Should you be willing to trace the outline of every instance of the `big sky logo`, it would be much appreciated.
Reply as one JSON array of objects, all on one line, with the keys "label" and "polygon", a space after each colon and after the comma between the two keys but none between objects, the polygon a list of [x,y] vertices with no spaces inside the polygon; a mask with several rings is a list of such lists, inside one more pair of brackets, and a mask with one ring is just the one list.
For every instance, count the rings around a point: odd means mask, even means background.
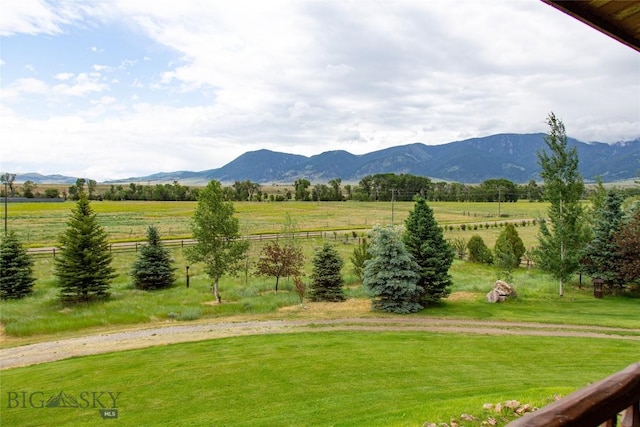
[{"label": "big sky logo", "polygon": [[36,409],[59,408],[82,409],[97,409],[103,418],[118,418],[118,400],[120,396],[121,392],[99,391],[83,391],[76,394],[70,394],[63,391],[50,394],[40,391],[26,392],[28,391],[8,391],[6,394],[7,402],[5,407],[8,409]]}]

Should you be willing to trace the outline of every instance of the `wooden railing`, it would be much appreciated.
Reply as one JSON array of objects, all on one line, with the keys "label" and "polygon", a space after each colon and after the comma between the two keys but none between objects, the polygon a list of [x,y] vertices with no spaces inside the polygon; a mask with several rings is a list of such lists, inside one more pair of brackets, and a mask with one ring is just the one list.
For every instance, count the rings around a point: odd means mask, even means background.
[{"label": "wooden railing", "polygon": [[577,391],[551,404],[510,423],[507,427],[595,427],[600,426],[613,427],[617,426],[619,414],[621,414],[620,426],[625,427],[640,427],[640,361],[600,381]]}]

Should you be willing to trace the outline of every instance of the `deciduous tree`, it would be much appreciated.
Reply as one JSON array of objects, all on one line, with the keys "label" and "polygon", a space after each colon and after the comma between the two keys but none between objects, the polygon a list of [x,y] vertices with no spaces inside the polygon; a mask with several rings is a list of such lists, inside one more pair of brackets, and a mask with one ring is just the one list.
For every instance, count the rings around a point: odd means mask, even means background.
[{"label": "deciduous tree", "polygon": [[131,275],[133,279],[133,283],[136,288],[146,290],[152,290],[170,287],[175,282],[175,269],[173,266],[173,261],[169,252],[162,244],[158,228],[152,225],[147,228],[147,244],[141,247],[138,258],[132,266]]},{"label": "deciduous tree", "polygon": [[359,278],[362,281],[364,277],[364,268],[366,260],[370,259],[371,255],[368,250],[369,248],[369,243],[366,238],[362,238],[359,244],[354,248],[353,253],[350,259],[353,267],[353,271]]},{"label": "deciduous tree", "polygon": [[304,261],[304,256],[300,247],[289,243],[281,243],[277,241],[266,242],[262,249],[260,257],[256,265],[256,274],[264,276],[272,276],[276,278],[275,287],[275,292],[278,292],[279,279],[283,277],[300,276]]},{"label": "deciduous tree", "polygon": [[115,270],[112,266],[112,259],[107,238],[107,234],[99,224],[96,217],[85,194],[80,192],[80,197],[67,224],[67,228],[59,238],[59,252],[55,259],[54,271],[60,288],[60,298],[65,302],[84,302],[94,299],[105,298],[109,296],[110,283],[115,276]]},{"label": "deciduous tree", "polygon": [[33,261],[26,251],[14,231],[11,231],[0,240],[0,299],[18,299],[28,295],[32,292],[35,279],[33,275]]},{"label": "deciduous tree", "polygon": [[542,219],[538,238],[539,244],[536,254],[538,265],[559,280],[559,296],[564,295],[564,283],[578,270],[581,251],[586,243],[587,230],[584,224],[583,211],[580,199],[585,185],[578,170],[578,156],[576,147],[569,148],[564,123],[551,112],[546,122],[551,129],[544,140],[550,152],[543,150],[537,153],[539,164],[541,168],[541,176],[544,181],[544,191],[543,198],[550,203],[548,214],[548,221]]},{"label": "deciduous tree", "polygon": [[240,264],[249,246],[249,242],[241,238],[239,231],[239,221],[234,216],[235,211],[232,203],[224,200],[222,187],[218,181],[212,180],[199,194],[198,202],[193,215],[191,225],[193,236],[197,243],[186,250],[186,257],[192,262],[201,262],[205,264],[205,271],[213,281],[212,291],[218,303],[222,303],[219,291],[219,279],[226,274],[234,274],[241,268]]},{"label": "deciduous tree", "polygon": [[377,310],[396,313],[410,313],[420,311],[423,307],[420,302],[423,291],[418,284],[420,277],[417,272],[420,268],[405,248],[398,230],[392,227],[374,227],[372,243],[369,250],[373,258],[366,261],[364,275],[364,286],[373,296],[372,307]]}]

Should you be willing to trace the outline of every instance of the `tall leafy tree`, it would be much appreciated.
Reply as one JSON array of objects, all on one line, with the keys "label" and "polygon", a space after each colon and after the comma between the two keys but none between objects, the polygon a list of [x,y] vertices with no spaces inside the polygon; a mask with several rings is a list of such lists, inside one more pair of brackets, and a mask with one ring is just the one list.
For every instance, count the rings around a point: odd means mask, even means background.
[{"label": "tall leafy tree", "polygon": [[421,268],[412,258],[406,248],[398,231],[392,227],[374,227],[372,243],[369,251],[373,257],[365,262],[364,278],[363,285],[373,296],[372,307],[377,310],[396,313],[410,313],[420,311],[423,307],[420,302],[424,290],[417,284],[421,277],[417,272]]},{"label": "tall leafy tree", "polygon": [[19,240],[15,232],[11,231],[0,240],[0,299],[18,299],[28,295],[32,292],[35,279],[33,275],[33,261]]},{"label": "tall leafy tree", "polygon": [[115,270],[112,266],[112,258],[106,232],[99,224],[88,199],[84,193],[80,193],[80,197],[67,223],[67,227],[59,239],[59,253],[55,259],[54,271],[60,288],[60,299],[66,302],[84,302],[94,299],[105,298],[109,296],[110,283],[116,275]]},{"label": "tall leafy tree", "polygon": [[344,262],[337,250],[326,241],[321,248],[314,254],[309,296],[312,301],[328,301],[335,302],[345,300],[343,287],[344,281],[341,272]]},{"label": "tall leafy tree", "polygon": [[551,129],[544,139],[549,151],[543,150],[537,153],[539,164],[541,168],[541,176],[544,181],[544,190],[543,199],[551,203],[548,210],[548,220],[541,221],[538,239],[540,244],[536,251],[536,255],[539,266],[553,275],[559,282],[559,296],[564,295],[564,283],[578,270],[581,251],[585,243],[586,235],[586,227],[584,226],[583,211],[580,200],[584,187],[583,180],[578,170],[578,156],[576,147],[569,148],[564,123],[551,112],[546,122]]},{"label": "tall leafy tree", "polygon": [[157,227],[150,225],[147,230],[147,244],[141,247],[138,258],[132,265],[131,275],[133,279],[133,283],[136,288],[146,290],[152,290],[170,287],[175,282],[175,269],[173,266],[173,261],[169,252],[163,245]]},{"label": "tall leafy tree", "polygon": [[407,250],[419,267],[417,271],[420,277],[417,285],[421,290],[420,303],[425,307],[435,303],[449,295],[452,282],[449,273],[454,257],[454,251],[449,242],[444,239],[442,230],[436,222],[433,212],[424,199],[420,198],[415,201],[414,209],[409,214],[405,222],[405,232],[403,236],[403,241]]},{"label": "tall leafy tree", "polygon": [[224,274],[236,274],[241,267],[241,263],[249,246],[249,242],[241,238],[239,231],[239,221],[234,216],[235,211],[232,203],[225,200],[222,185],[217,181],[213,180],[208,183],[206,188],[199,193],[198,201],[192,218],[191,227],[193,236],[197,243],[186,250],[186,258],[192,262],[201,262],[205,264],[205,271],[213,281],[212,291],[218,303],[222,303],[219,291],[219,280]]},{"label": "tall leafy tree", "polygon": [[256,274],[264,276],[272,276],[276,278],[275,287],[275,292],[278,292],[279,278],[284,277],[299,276],[303,267],[304,257],[301,247],[290,243],[281,243],[277,241],[266,242],[262,249],[260,257],[256,265]]}]

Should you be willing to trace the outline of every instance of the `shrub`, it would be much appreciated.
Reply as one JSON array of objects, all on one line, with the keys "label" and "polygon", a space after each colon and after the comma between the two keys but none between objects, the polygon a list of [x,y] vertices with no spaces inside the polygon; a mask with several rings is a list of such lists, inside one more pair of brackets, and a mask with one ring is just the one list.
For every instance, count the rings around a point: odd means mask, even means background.
[{"label": "shrub", "polygon": [[474,262],[486,264],[493,264],[493,256],[490,249],[486,245],[483,239],[478,235],[473,235],[467,244],[467,248],[469,253],[469,261]]}]

